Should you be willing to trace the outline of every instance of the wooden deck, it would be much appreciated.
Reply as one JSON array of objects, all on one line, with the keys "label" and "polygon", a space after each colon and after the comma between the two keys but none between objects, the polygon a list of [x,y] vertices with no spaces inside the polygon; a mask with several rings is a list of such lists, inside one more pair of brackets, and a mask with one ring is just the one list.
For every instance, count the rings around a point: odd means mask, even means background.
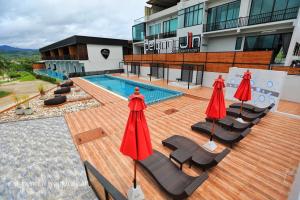
[{"label": "wooden deck", "polygon": [[[209,171],[209,179],[194,192],[190,199],[250,199],[287,199],[288,194],[300,159],[300,120],[291,118],[275,113],[269,113],[259,124],[253,127],[250,134],[233,148],[230,153],[220,164]],[[125,194],[132,183],[133,169],[133,161],[120,153],[119,149],[129,112],[126,101],[121,99],[90,84],[75,77],[74,82],[105,105],[100,107],[66,114],[65,117],[74,141],[77,135],[99,128],[106,133],[100,138],[76,145],[82,160],[88,160],[109,180],[123,193]],[[193,132],[190,128],[192,124],[204,120],[205,116],[204,112],[207,105],[211,90],[201,88],[196,91],[189,90],[192,93],[199,94],[199,99],[186,96],[180,97],[149,106],[146,111],[146,115],[151,135],[153,148],[159,150],[167,156],[171,151],[163,146],[160,141],[175,134],[183,135],[194,140],[199,144],[203,144],[209,140],[207,136]],[[158,186],[148,173],[139,166],[138,171],[138,181],[142,188],[147,199],[170,199]],[[185,164],[183,171],[194,176],[201,173],[200,169],[194,168],[190,169]],[[173,108],[179,111],[171,114],[166,114],[165,111]],[[219,152],[223,149],[224,145],[217,142]]]}]

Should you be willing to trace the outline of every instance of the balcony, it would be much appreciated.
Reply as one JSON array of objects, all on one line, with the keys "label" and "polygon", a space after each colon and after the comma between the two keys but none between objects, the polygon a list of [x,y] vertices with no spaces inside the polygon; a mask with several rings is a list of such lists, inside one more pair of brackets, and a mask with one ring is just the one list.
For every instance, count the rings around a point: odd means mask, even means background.
[{"label": "balcony", "polygon": [[146,36],[146,39],[150,40],[159,39],[174,37],[178,36],[177,35],[176,31],[170,31],[172,32],[168,32],[152,35]]},{"label": "balcony", "polygon": [[42,56],[42,60],[88,60],[88,56],[77,56],[66,55],[62,56]]},{"label": "balcony", "polygon": [[273,12],[265,13],[244,17],[214,23],[208,24],[204,24],[203,29],[204,32],[208,32],[221,30],[234,28],[247,26],[260,24],[273,22],[285,20],[293,19],[297,18],[299,7],[293,7],[295,8],[290,8]]},{"label": "balcony", "polygon": [[161,38],[165,38],[176,37],[177,36],[177,32],[175,31],[169,31],[171,32],[160,33],[159,37]]},{"label": "balcony", "polygon": [[151,35],[144,37],[148,40],[150,40],[159,39],[159,35],[157,34],[153,35]]}]

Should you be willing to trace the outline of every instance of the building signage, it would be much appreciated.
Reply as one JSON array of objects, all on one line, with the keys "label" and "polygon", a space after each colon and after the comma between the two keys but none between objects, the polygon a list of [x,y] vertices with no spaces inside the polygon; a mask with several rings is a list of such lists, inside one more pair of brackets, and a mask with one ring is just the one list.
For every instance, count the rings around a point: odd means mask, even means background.
[{"label": "building signage", "polygon": [[102,49],[101,52],[102,56],[106,59],[109,57],[110,51],[109,49]]},{"label": "building signage", "polygon": [[148,53],[152,52],[161,53],[165,53],[186,52],[198,52],[200,51],[201,39],[201,35],[193,35],[190,31],[186,36],[180,37],[179,36],[179,40],[169,39],[161,39],[145,40],[144,43],[144,48],[147,54]]}]

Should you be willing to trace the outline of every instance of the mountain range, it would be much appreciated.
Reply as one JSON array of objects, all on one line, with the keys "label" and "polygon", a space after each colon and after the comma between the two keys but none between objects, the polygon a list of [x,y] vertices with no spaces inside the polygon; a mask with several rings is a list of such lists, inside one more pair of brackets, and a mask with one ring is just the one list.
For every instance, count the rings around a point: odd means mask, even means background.
[{"label": "mountain range", "polygon": [[6,45],[0,45],[0,52],[8,53],[13,52],[36,52],[39,50],[35,49],[29,49],[14,47]]}]

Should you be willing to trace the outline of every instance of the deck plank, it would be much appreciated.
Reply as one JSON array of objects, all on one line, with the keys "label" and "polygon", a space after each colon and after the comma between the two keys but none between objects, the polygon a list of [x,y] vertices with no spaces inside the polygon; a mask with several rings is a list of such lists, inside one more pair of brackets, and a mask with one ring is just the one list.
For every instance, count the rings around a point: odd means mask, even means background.
[{"label": "deck plank", "polygon": [[[287,199],[288,194],[300,159],[300,120],[276,113],[269,113],[259,124],[253,127],[250,134],[233,148],[228,156],[216,167],[209,170],[209,178],[193,194],[190,199],[246,199]],[[127,102],[105,91],[98,88],[81,79],[74,79],[75,84],[78,85],[100,101],[104,106],[72,113],[67,113],[65,117],[73,137],[89,129],[100,128],[106,132],[105,136],[77,146],[82,160],[88,160],[110,181],[124,194],[132,184],[133,168],[133,163],[131,159],[121,154],[119,150],[129,111],[127,106]],[[205,111],[211,90],[204,89],[202,93],[200,88],[196,93],[203,99],[196,99],[185,96],[172,99],[148,106],[145,113],[151,135],[153,148],[160,151],[168,157],[170,150],[162,146],[160,141],[175,134],[183,135],[194,140],[199,144],[203,144],[208,141],[208,136],[194,132],[189,128],[192,124],[205,119]],[[167,195],[161,190],[149,174],[139,166],[138,171],[138,179],[147,199],[170,199]],[[190,169],[185,164],[183,170],[187,173],[194,176],[199,175],[202,171],[194,167]],[[179,111],[169,115],[163,111],[174,108]],[[225,146],[217,141],[218,146],[217,151],[221,151]]]}]

